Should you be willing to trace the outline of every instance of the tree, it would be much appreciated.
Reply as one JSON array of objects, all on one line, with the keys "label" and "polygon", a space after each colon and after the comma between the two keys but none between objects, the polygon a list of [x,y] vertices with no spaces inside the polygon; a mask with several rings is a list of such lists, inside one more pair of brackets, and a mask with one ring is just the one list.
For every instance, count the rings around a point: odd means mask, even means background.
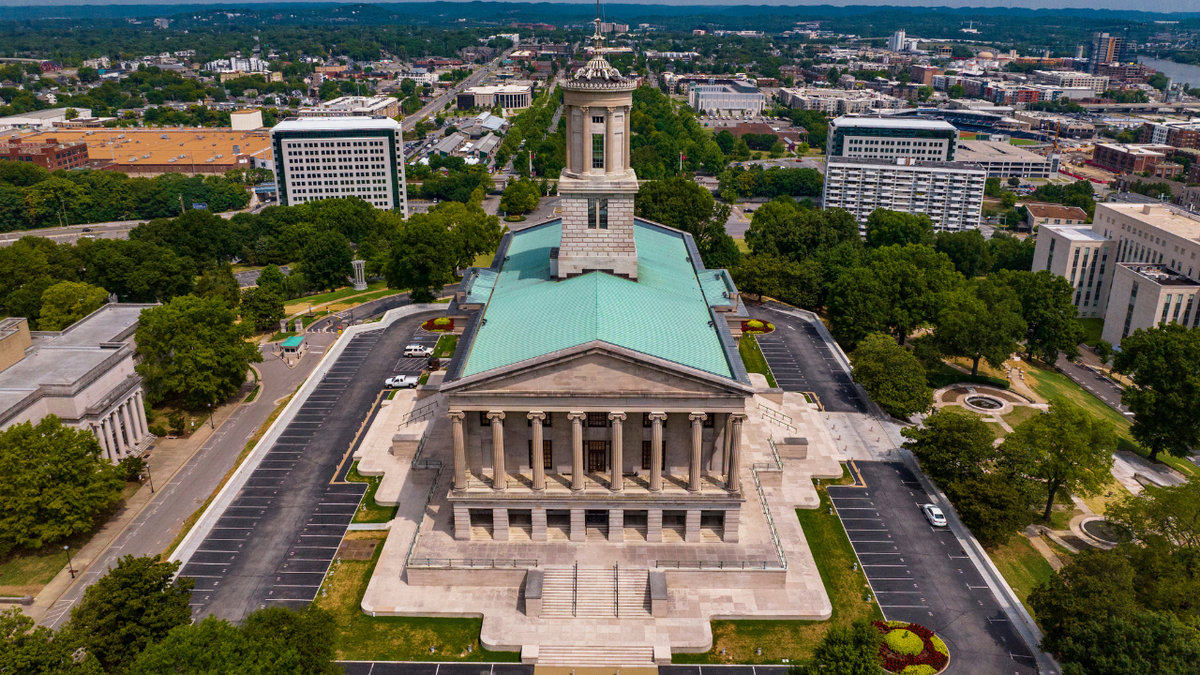
[{"label": "tree", "polygon": [[1012,287],[1020,300],[1022,317],[1027,325],[1025,340],[1027,355],[1051,364],[1056,363],[1059,352],[1065,353],[1068,359],[1074,359],[1078,353],[1078,346],[1083,338],[1083,329],[1075,319],[1078,311],[1072,301],[1074,289],[1067,280],[1044,269],[1035,273],[1029,272],[1001,270],[996,275],[996,279]]},{"label": "tree", "polygon": [[795,306],[810,309],[820,309],[820,264],[810,260],[800,263],[792,262],[778,256],[767,254],[756,254],[741,258],[737,265],[731,272],[736,285],[741,291],[762,297],[769,296]]},{"label": "tree", "polygon": [[14,425],[0,432],[0,544],[0,555],[6,555],[15,549],[35,550],[73,535],[91,531],[99,518],[119,501],[124,484],[115,466],[103,458],[99,442],[92,433],[66,426],[55,415],[46,415],[35,425],[29,422]]},{"label": "tree", "polygon": [[958,99],[965,98],[966,94],[966,91],[964,86],[960,84],[954,84],[947,87],[946,91],[949,98],[954,99]]},{"label": "tree", "polygon": [[1016,176],[1010,176],[1007,182],[1010,187],[1016,188],[1020,186],[1020,178]]},{"label": "tree", "polygon": [[946,491],[962,521],[981,544],[990,549],[1005,545],[1012,535],[1032,521],[1031,507],[1033,502],[1025,483],[992,472],[975,478],[952,482],[947,486]]},{"label": "tree", "polygon": [[988,242],[976,228],[957,232],[941,232],[936,235],[934,249],[947,255],[961,274],[968,279],[986,274],[991,270],[993,262]]},{"label": "tree", "polygon": [[286,315],[284,309],[284,298],[270,286],[266,287],[260,286],[246,290],[242,297],[241,312],[242,320],[249,323],[258,331],[266,331],[273,330]]},{"label": "tree", "polygon": [[101,307],[108,300],[108,293],[104,289],[87,284],[68,281],[62,281],[46,289],[41,296],[41,310],[37,325],[37,330],[52,331],[62,330]]},{"label": "tree", "polygon": [[531,212],[537,208],[540,201],[541,193],[536,184],[528,178],[510,182],[502,194],[500,210],[512,214],[519,214]]},{"label": "tree", "polygon": [[426,214],[416,214],[405,223],[391,246],[392,256],[385,270],[385,277],[389,287],[394,289],[409,288],[411,300],[415,303],[432,302],[436,297],[435,292],[452,280],[456,258],[455,243],[448,229]]},{"label": "tree", "polygon": [[36,626],[33,619],[25,615],[17,607],[0,612],[0,671],[8,673],[24,673],[44,675],[102,675],[103,671],[98,661],[89,653],[80,664],[75,662],[74,654],[76,647],[67,633],[56,633],[43,626]]},{"label": "tree", "polygon": [[230,265],[224,264],[212,269],[206,270],[197,280],[193,290],[194,294],[201,297],[220,297],[231,309],[236,309],[240,303],[241,297],[240,285],[233,273]]},{"label": "tree", "polygon": [[1167,323],[1151,329],[1139,329],[1121,341],[1121,351],[1115,356],[1114,369],[1132,378],[1133,384],[1122,391],[1122,402],[1135,414],[1130,432],[1136,440],[1150,450],[1150,460],[1155,461],[1161,451],[1182,458],[1200,443],[1200,331],[1174,323]]},{"label": "tree", "polygon": [[1105,340],[1101,339],[1094,345],[1095,353],[1100,360],[1102,365],[1107,364],[1111,361],[1114,352],[1111,344]]},{"label": "tree", "polygon": [[1145,612],[1141,611],[1123,615],[1109,615],[1099,620],[1084,623],[1062,644],[1059,653],[1064,675],[1086,675],[1092,673],[1104,673],[1108,675],[1139,675],[1146,673],[1169,675],[1190,675],[1196,673],[1196,666],[1200,661],[1200,631],[1182,622],[1171,612]]},{"label": "tree", "polygon": [[829,627],[821,641],[814,650],[813,663],[825,675],[876,675],[880,669],[879,647],[881,640],[880,632],[868,620],[860,619],[849,626],[833,625]]},{"label": "tree", "polygon": [[850,355],[854,380],[861,384],[873,400],[892,416],[903,417],[927,410],[932,403],[932,392],[927,385],[924,369],[910,351],[899,345],[888,335],[876,333],[866,337]]},{"label": "tree", "polygon": [[1086,625],[1103,622],[1107,617],[1131,613],[1137,609],[1136,595],[1134,585],[1135,573],[1126,558],[1112,551],[1098,550],[1085,550],[1071,557],[1071,561],[1045,583],[1031,590],[1027,600],[1044,632],[1041,648],[1051,653],[1060,653],[1072,636],[1079,633]]},{"label": "tree", "polygon": [[244,381],[250,363],[262,362],[262,356],[254,344],[245,340],[253,334],[252,326],[235,323],[236,314],[219,297],[201,298],[189,295],[175,298],[164,305],[142,310],[136,335],[137,354],[143,360],[135,367],[147,385],[147,396],[152,402],[179,397],[189,406],[199,407],[224,401],[236,393]]},{"label": "tree", "polygon": [[349,241],[344,235],[336,231],[317,232],[302,250],[300,268],[309,284],[318,289],[332,291],[347,284],[352,270],[351,262],[353,257]]},{"label": "tree", "polygon": [[199,675],[222,675],[226,673],[294,673],[301,675],[333,675],[341,670],[334,664],[333,638],[336,634],[330,614],[314,606],[300,612],[279,608],[262,609],[250,614],[241,627],[211,616],[198,623],[176,627],[165,638],[144,650],[131,669],[132,675],[170,675],[183,672]]},{"label": "tree", "polygon": [[866,238],[868,247],[873,248],[895,245],[919,244],[932,246],[935,238],[933,222],[926,213],[913,214],[877,208],[868,217],[866,227]]},{"label": "tree", "polygon": [[1049,522],[1055,500],[1060,490],[1084,497],[1096,494],[1111,481],[1112,454],[1116,447],[1116,437],[1111,424],[1093,417],[1086,411],[1065,401],[1054,401],[1048,412],[1020,423],[1005,439],[1000,448],[1000,463],[1005,466],[1009,475],[1029,478],[1040,482],[1045,491],[1044,521]]},{"label": "tree", "polygon": [[1195,569],[1196,563],[1200,563],[1200,480],[1194,476],[1184,483],[1168,487],[1147,486],[1139,495],[1130,494],[1110,506],[1105,513],[1109,521],[1125,528],[1134,540],[1145,545],[1161,544],[1160,550],[1182,553],[1195,575],[1200,575],[1200,569]]},{"label": "tree", "polygon": [[257,288],[267,288],[282,296],[287,297],[288,284],[287,283],[287,278],[277,265],[271,264],[262,269],[256,281]]},{"label": "tree", "polygon": [[635,199],[635,211],[638,216],[691,234],[707,268],[733,267],[740,256],[735,241],[724,229],[732,210],[728,205],[716,203],[711,192],[691,180],[679,177],[675,177],[664,180],[648,182],[641,187]]},{"label": "tree", "polygon": [[126,554],[108,573],[86,589],[80,603],[72,608],[70,619],[65,629],[77,637],[82,646],[110,672],[120,672],[127,668],[143,649],[167,636],[173,628],[191,623],[191,613],[189,605],[194,580],[189,577],[173,578],[182,563],[159,563],[156,556],[136,557]]},{"label": "tree", "polygon": [[943,308],[938,312],[934,333],[935,339],[942,352],[948,355],[966,357],[972,360],[972,375],[978,375],[979,361],[984,358],[993,368],[999,368],[1019,346],[1017,341],[1025,335],[1027,326],[1021,316],[1021,306],[1011,287],[989,278],[973,280],[964,287],[942,295]]},{"label": "tree", "polygon": [[430,209],[426,217],[431,222],[449,232],[454,254],[453,261],[453,268],[463,269],[473,266],[476,258],[482,254],[495,252],[506,229],[501,223],[498,217],[486,214],[481,205],[483,197],[482,191],[477,189],[468,203],[447,202],[439,204]]},{"label": "tree", "polygon": [[956,481],[978,478],[983,475],[983,467],[995,457],[992,432],[987,423],[978,418],[952,412],[937,411],[927,417],[922,426],[907,427],[901,430],[902,435],[911,440],[904,444],[921,462],[922,470],[936,481],[944,485]]}]

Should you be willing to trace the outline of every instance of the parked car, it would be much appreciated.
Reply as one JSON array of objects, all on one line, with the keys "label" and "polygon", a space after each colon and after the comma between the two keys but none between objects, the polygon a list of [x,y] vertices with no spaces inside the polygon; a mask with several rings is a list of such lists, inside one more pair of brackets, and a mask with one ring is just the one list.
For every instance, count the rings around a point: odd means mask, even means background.
[{"label": "parked car", "polygon": [[947,521],[943,513],[938,506],[928,502],[920,507],[924,515],[931,525],[935,527],[947,527]]},{"label": "parked car", "polygon": [[388,378],[385,382],[385,386],[392,388],[415,388],[418,384],[418,376],[414,375],[400,375]]},{"label": "parked car", "polygon": [[404,357],[428,357],[432,355],[434,351],[432,347],[428,347],[418,344],[410,344],[404,349]]}]

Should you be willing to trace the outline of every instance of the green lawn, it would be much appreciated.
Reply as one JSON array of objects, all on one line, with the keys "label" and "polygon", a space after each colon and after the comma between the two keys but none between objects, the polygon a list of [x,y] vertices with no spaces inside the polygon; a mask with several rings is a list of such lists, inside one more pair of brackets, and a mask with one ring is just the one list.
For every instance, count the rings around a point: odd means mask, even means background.
[{"label": "green lawn", "polygon": [[[67,559],[61,544],[54,544],[33,552],[11,554],[0,559],[0,595],[15,596],[34,595],[57,575],[67,565]],[[72,546],[72,552],[76,551],[79,543]]]},{"label": "green lawn", "polygon": [[750,254],[750,249],[748,245],[744,239],[734,239],[739,251],[744,254]]},{"label": "green lawn", "polygon": [[1093,347],[1100,341],[1105,321],[1101,318],[1079,318],[1075,320],[1080,324],[1084,331],[1084,336],[1083,343],[1091,347]]},{"label": "green lawn", "polygon": [[353,522],[364,523],[383,523],[390,522],[395,516],[398,506],[387,506],[376,504],[375,495],[382,479],[382,476],[363,476],[357,470],[358,463],[354,462],[347,476],[347,480],[351,482],[364,482],[368,484],[367,491],[363,498],[360,508],[356,513]]},{"label": "green lawn", "polygon": [[1027,538],[1020,534],[1014,534],[1006,545],[989,552],[989,556],[1020,600],[1032,614],[1032,610],[1026,602],[1026,598],[1036,585],[1048,581],[1054,574],[1053,569],[1043,556],[1034,549]]},{"label": "green lawn", "polygon": [[[1085,409],[1098,418],[1106,420],[1113,424],[1118,436],[1118,448],[1136,453],[1146,458],[1150,454],[1135,442],[1130,432],[1130,421],[1061,373],[1026,364],[1027,384],[1040,396],[1048,400],[1062,398]],[[1196,474],[1195,467],[1188,462],[1161,452],[1159,458],[1165,463],[1188,476]]]},{"label": "green lawn", "polygon": [[338,635],[337,659],[342,660],[519,662],[520,652],[493,652],[483,649],[478,640],[483,619],[410,617],[370,617],[361,611],[361,602],[371,575],[381,553],[386,532],[351,532],[346,537],[350,539],[378,539],[378,545],[371,560],[344,560],[332,570],[322,588],[323,595],[316,598],[316,605],[334,614]]},{"label": "green lawn", "polygon": [[748,372],[764,374],[770,387],[777,387],[776,382],[753,334],[744,334],[739,342],[739,352]]},{"label": "green lawn", "polygon": [[[800,509],[796,511],[832,605],[832,615],[829,621],[752,621],[712,621],[713,648],[704,654],[673,654],[673,662],[706,664],[729,663],[780,663],[786,658],[791,663],[808,661],[830,624],[847,625],[858,619],[882,620],[882,614],[876,603],[866,601],[869,588],[862,572],[852,570],[857,559],[837,515],[829,514],[830,503],[824,488],[818,488],[821,498],[821,508],[813,510]],[[762,655],[755,653],[758,648],[762,649]]]},{"label": "green lawn", "polygon": [[1015,429],[1021,423],[1035,416],[1041,412],[1039,409],[1023,406],[1016,406],[1011,413],[1002,416],[1006,423]]},{"label": "green lawn", "polygon": [[298,307],[303,310],[307,305],[317,305],[335,301],[362,293],[385,290],[387,282],[381,281],[372,282],[364,291],[358,291],[349,286],[330,292],[296,298],[285,303],[285,307]]},{"label": "green lawn", "polygon": [[445,334],[439,337],[432,355],[435,358],[451,358],[456,350],[458,340],[458,336],[453,334]]},{"label": "green lawn", "polygon": [[1010,138],[1010,144],[1015,146],[1034,145],[1038,144],[1038,141],[1031,140],[1027,139],[1022,139]]}]

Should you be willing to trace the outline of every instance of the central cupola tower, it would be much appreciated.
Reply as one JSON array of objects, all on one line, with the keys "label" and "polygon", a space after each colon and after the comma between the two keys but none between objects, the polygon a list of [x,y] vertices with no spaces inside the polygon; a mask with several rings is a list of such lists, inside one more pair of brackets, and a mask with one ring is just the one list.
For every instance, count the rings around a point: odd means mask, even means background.
[{"label": "central cupola tower", "polygon": [[637,279],[637,255],[634,237],[634,199],[638,189],[636,175],[629,165],[630,117],[635,81],[625,77],[604,58],[600,19],[596,18],[593,58],[563,85],[566,126],[566,165],[561,173],[558,190],[562,198],[562,238],[558,256],[558,278],[563,279],[594,271],[601,271],[631,279]]}]

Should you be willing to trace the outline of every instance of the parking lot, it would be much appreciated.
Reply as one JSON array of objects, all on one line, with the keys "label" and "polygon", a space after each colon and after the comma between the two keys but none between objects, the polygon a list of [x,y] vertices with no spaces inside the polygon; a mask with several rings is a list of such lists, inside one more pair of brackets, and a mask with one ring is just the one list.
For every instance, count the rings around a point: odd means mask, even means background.
[{"label": "parking lot", "polygon": [[[180,572],[196,579],[191,605],[195,617],[214,615],[237,622],[256,609],[274,604],[298,608],[313,600],[366,488],[366,483],[344,483],[349,453],[358,433],[378,402],[384,379],[402,359],[401,354],[421,322],[429,313],[399,320],[387,328],[356,334],[333,364],[322,364],[314,376],[322,379],[251,474],[248,481]],[[425,364],[425,358],[405,360]]]},{"label": "parking lot", "polygon": [[998,674],[1032,675],[1037,672],[1031,652],[1011,626],[986,584],[950,529],[930,526],[919,506],[932,501],[908,468],[901,463],[861,462],[856,465],[864,485],[828,487],[828,492],[886,619],[916,622],[938,632],[950,649],[951,661],[947,674]]},{"label": "parking lot", "polygon": [[806,392],[814,395],[825,411],[835,412],[866,413],[867,409],[850,377],[843,369],[815,326],[805,320],[776,310],[767,305],[748,307],[750,317],[771,322],[777,327],[773,333],[758,336],[758,343],[777,383],[785,391]]}]

